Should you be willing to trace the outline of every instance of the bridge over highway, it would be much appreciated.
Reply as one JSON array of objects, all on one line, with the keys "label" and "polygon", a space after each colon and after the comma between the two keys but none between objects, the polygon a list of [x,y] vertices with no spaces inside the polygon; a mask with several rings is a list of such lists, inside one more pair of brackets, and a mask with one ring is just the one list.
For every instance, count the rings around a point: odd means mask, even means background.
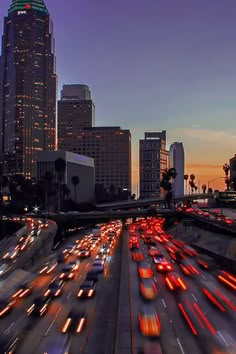
[{"label": "bridge over highway", "polygon": [[[112,210],[119,209],[131,208],[146,207],[152,205],[161,204],[165,204],[165,202],[164,198],[159,198],[155,197],[157,198],[150,198],[140,199],[121,201],[106,203],[97,204],[96,207],[97,210],[107,210],[114,209]],[[213,193],[209,194],[205,193],[205,194],[201,193],[200,194],[184,195],[182,197],[174,198],[175,202],[189,200],[191,201],[201,199],[215,199],[218,195]]]}]

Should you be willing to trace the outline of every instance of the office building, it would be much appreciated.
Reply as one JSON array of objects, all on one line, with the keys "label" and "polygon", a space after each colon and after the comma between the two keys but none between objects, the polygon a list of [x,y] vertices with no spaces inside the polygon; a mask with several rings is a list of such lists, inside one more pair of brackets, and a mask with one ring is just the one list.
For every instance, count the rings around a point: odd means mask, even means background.
[{"label": "office building", "polygon": [[139,166],[140,188],[140,198],[160,197],[160,183],[162,176],[162,174],[167,167],[168,169],[168,159],[169,153],[166,149],[166,131],[161,131],[159,132],[145,132],[145,137],[139,141]]},{"label": "office building", "polygon": [[230,168],[230,172],[229,175],[230,179],[235,179],[236,177],[236,153],[229,161]]},{"label": "office building", "polygon": [[175,142],[170,146],[169,155],[169,168],[175,168],[177,173],[176,177],[173,181],[173,196],[178,198],[184,195],[184,179],[185,161],[184,150],[182,142]]},{"label": "office building", "polygon": [[53,24],[46,6],[43,0],[12,0],[7,16],[4,20],[4,31],[2,39],[2,51],[0,65],[0,152],[5,174],[9,175],[20,174],[27,178],[36,177],[36,156],[39,150],[55,150],[56,138],[56,75],[53,30]]},{"label": "office building", "polygon": [[123,130],[119,127],[99,127],[85,128],[78,132],[74,132],[70,140],[70,144],[67,145],[68,151],[70,151],[94,158],[95,162],[95,168],[96,184],[103,184],[104,188],[108,190],[111,186],[115,186],[118,189],[131,191],[131,135],[129,130]]},{"label": "office building", "polygon": [[[55,162],[58,158],[62,158],[66,163],[65,176],[64,174],[63,184],[66,184],[70,191],[70,195],[71,199],[75,200],[80,203],[83,202],[94,202],[95,180],[95,176],[94,159],[74,153],[61,150],[56,151],[43,151],[38,153],[37,164],[37,176],[38,180],[43,180],[46,172],[50,172],[54,177],[55,182],[58,176],[55,169]],[[79,182],[76,188],[76,197],[75,194],[75,188],[72,182],[72,176],[79,176]]]},{"label": "office building", "polygon": [[95,106],[91,98],[91,93],[87,85],[63,85],[61,93],[61,98],[58,102],[58,148],[69,151],[71,146],[71,141],[75,139],[76,133],[85,127],[92,127],[94,123]]}]

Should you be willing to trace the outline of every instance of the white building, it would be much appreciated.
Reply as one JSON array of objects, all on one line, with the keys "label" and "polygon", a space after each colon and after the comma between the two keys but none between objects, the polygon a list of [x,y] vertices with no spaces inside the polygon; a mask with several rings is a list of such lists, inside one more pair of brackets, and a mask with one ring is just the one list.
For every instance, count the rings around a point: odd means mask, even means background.
[{"label": "white building", "polygon": [[177,177],[175,179],[173,183],[173,187],[174,197],[180,197],[184,195],[184,179],[185,161],[184,150],[182,142],[175,142],[170,146],[169,155],[169,168],[175,168],[177,173]]},{"label": "white building", "polygon": [[76,188],[76,199],[78,203],[85,202],[94,202],[95,180],[95,176],[94,159],[89,157],[85,156],[62,150],[56,151],[43,151],[38,153],[37,164],[37,179],[42,180],[47,172],[51,172],[56,181],[57,175],[54,163],[59,158],[65,159],[66,165],[64,179],[62,183],[67,185],[70,191],[70,198],[75,200],[75,188],[72,182],[72,176],[79,176],[79,182]]}]

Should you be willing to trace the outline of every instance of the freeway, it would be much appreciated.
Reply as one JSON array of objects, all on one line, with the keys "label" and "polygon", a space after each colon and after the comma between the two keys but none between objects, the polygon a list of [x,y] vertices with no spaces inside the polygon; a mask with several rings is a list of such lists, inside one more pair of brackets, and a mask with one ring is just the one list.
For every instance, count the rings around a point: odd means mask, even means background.
[{"label": "freeway", "polygon": [[[11,338],[14,345],[11,353],[58,354],[62,353],[77,354],[81,353],[90,354],[195,354],[236,353],[235,320],[235,300],[236,280],[235,276],[228,278],[235,289],[217,281],[220,270],[215,267],[201,269],[197,260],[199,255],[182,243],[176,243],[173,237],[165,233],[162,227],[164,218],[151,218],[147,221],[142,220],[132,224],[128,222],[127,229],[122,231],[122,223],[118,221],[103,224],[99,226],[100,230],[85,230],[81,236],[75,235],[64,245],[54,253],[54,258],[43,262],[35,272],[35,279],[32,284],[32,294],[22,298],[16,295],[13,310],[0,318],[0,338]],[[49,285],[55,279],[62,279],[61,295],[57,297],[48,296],[47,310],[43,316],[30,316],[29,310],[37,297],[44,298]],[[99,271],[97,283],[91,283],[91,289],[95,289],[94,296],[82,298],[77,297],[86,276],[91,269]],[[212,303],[202,290],[210,285],[224,297]],[[177,273],[185,287],[168,288],[166,277]],[[65,278],[65,268],[73,263],[79,266],[77,270],[72,268],[68,274],[73,273],[73,278]],[[174,270],[162,272],[158,265],[164,265],[163,260]],[[145,288],[147,279],[151,280],[153,292]],[[184,316],[180,304],[186,309],[190,323]],[[190,275],[184,271],[191,268]],[[191,327],[191,320],[196,331]],[[152,256],[156,251],[156,259]],[[220,308],[216,307],[220,300]],[[64,260],[59,259],[64,255]],[[103,262],[97,259],[102,258]]]}]

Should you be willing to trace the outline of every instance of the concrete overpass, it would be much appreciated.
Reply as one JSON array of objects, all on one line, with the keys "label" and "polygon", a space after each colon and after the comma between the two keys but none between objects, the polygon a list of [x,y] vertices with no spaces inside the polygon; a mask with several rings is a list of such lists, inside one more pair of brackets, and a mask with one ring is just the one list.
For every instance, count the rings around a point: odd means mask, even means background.
[{"label": "concrete overpass", "polygon": [[[158,204],[162,205],[166,203],[164,198],[158,198],[154,197],[156,198],[150,198],[140,199],[121,201],[106,203],[97,204],[96,207],[97,210],[109,210],[132,208],[145,207]],[[216,198],[216,194],[212,193],[208,194],[199,193],[201,194],[190,194],[192,195],[187,194],[182,196],[183,197],[174,198],[175,202],[183,201],[187,200],[208,199],[214,199]]]}]

